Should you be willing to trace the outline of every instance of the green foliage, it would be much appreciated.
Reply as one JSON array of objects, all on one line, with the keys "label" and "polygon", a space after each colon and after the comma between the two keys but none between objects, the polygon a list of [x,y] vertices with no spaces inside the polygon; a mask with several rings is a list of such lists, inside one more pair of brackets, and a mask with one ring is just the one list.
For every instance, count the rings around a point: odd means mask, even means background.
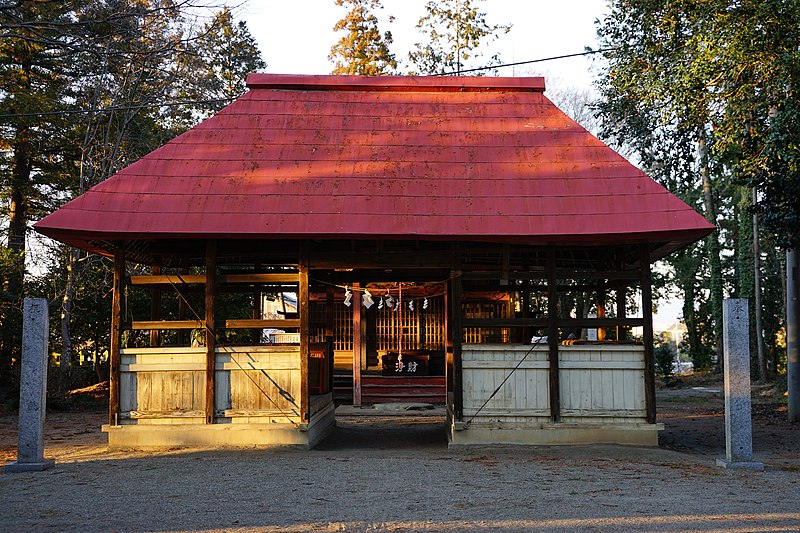
[{"label": "green foliage", "polygon": [[[598,84],[602,97],[596,109],[602,124],[601,135],[614,145],[625,147],[649,174],[720,227],[704,242],[668,258],[673,283],[683,296],[688,348],[697,369],[709,367],[721,337],[721,298],[724,293],[753,297],[752,213],[755,209],[761,219],[761,240],[785,246],[797,245],[800,180],[796,171],[798,139],[795,88],[800,67],[800,3],[779,0],[731,2],[712,0],[700,3],[683,0],[623,0],[610,2],[611,12],[598,26],[598,35],[608,67]],[[763,292],[774,299],[763,306],[765,330],[774,349],[783,314],[774,297],[780,293],[780,264],[762,261]],[[758,205],[750,206],[750,190],[754,185],[759,191]]]},{"label": "green foliage", "polygon": [[[184,16],[204,6],[204,0],[77,0],[73,2],[24,2],[0,9],[0,103],[4,112],[0,120],[0,184],[8,239],[0,257],[3,287],[0,314],[0,381],[8,382],[12,361],[18,358],[22,299],[25,295],[46,297],[51,303],[53,349],[69,353],[71,347],[96,357],[107,349],[109,327],[110,273],[108,262],[55,245],[43,273],[35,277],[25,273],[25,245],[31,223],[164,143],[201,118],[219,108],[218,101],[180,108],[162,105],[181,98],[203,100],[232,98],[244,92],[244,74],[265,66],[244,23],[234,24],[229,10],[220,11],[199,35],[189,30]],[[192,80],[191,92],[181,80]],[[129,301],[129,311],[137,305],[136,299]],[[78,113],[61,113],[65,110],[82,110]]]},{"label": "green foliage", "polygon": [[676,356],[674,345],[667,339],[661,337],[655,339],[654,346],[654,356],[655,368],[657,375],[661,377],[664,381],[669,381],[674,375],[674,363]]},{"label": "green foliage", "polygon": [[[416,74],[428,75],[435,74],[458,73],[471,66],[470,61],[482,58],[482,49],[486,43],[496,40],[502,34],[508,33],[511,28],[510,24],[505,25],[499,24],[490,25],[486,20],[486,13],[479,10],[477,5],[481,0],[441,0],[427,2],[425,8],[426,14],[420,18],[417,27],[425,38],[423,42],[415,44],[416,50],[408,54]],[[495,54],[489,61],[477,66],[488,66],[500,64],[499,55]]]},{"label": "green foliage", "polygon": [[336,6],[349,7],[347,14],[334,25],[334,32],[346,32],[331,49],[329,59],[335,63],[331,74],[344,75],[360,75],[373,76],[394,74],[398,62],[388,48],[393,42],[392,34],[388,31],[381,34],[378,27],[378,19],[373,12],[382,8],[380,0],[336,0]]},{"label": "green foliage", "polygon": [[180,107],[178,111],[184,128],[189,128],[201,120],[209,117],[246,91],[246,76],[250,73],[266,69],[267,65],[263,58],[256,42],[244,21],[234,22],[230,8],[225,8],[215,14],[214,18],[202,29],[196,39],[189,41],[187,53],[179,55],[176,73],[178,92],[176,98],[197,102]]}]

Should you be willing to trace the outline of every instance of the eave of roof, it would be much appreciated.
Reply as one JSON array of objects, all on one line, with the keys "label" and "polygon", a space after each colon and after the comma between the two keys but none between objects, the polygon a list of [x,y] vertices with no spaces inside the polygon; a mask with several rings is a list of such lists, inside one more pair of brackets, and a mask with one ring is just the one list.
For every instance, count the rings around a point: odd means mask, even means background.
[{"label": "eave of roof", "polygon": [[138,161],[34,225],[39,232],[86,249],[92,240],[203,238],[401,238],[511,242],[527,244],[570,244],[655,243],[665,250],[679,248],[712,231],[714,226],[562,113],[543,94],[543,78],[492,78],[309,76],[253,74],[247,80],[251,90],[215,116]]}]

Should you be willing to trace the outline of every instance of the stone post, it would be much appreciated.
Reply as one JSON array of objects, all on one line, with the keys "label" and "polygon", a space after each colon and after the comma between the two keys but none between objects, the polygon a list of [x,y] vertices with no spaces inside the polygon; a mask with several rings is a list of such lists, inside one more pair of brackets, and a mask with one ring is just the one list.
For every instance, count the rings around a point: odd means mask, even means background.
[{"label": "stone post", "polygon": [[716,460],[718,466],[729,468],[763,469],[763,464],[752,460],[752,432],[750,370],[749,315],[747,299],[724,299],[723,304],[723,331],[725,410],[726,458]]},{"label": "stone post", "polygon": [[5,466],[5,472],[41,471],[54,466],[54,460],[44,460],[44,431],[46,400],[49,335],[48,304],[46,299],[25,298],[23,314],[22,361],[20,388],[18,461]]}]

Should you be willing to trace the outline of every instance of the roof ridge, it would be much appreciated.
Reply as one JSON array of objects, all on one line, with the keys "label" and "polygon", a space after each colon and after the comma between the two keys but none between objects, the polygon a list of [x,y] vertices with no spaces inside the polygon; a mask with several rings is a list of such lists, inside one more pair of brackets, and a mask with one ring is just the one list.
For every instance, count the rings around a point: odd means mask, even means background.
[{"label": "roof ridge", "polygon": [[507,92],[545,92],[545,82],[543,77],[499,77],[477,76],[374,76],[278,74],[250,73],[247,78],[247,87],[251,89],[313,90],[368,91],[445,92],[449,91],[468,92],[498,91]]}]

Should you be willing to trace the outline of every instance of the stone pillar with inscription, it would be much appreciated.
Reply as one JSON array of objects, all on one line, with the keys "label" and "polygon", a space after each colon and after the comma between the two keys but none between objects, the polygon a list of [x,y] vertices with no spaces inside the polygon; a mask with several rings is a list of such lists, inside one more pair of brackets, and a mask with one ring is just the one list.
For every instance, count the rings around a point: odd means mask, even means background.
[{"label": "stone pillar with inscription", "polygon": [[748,299],[725,299],[723,303],[723,331],[726,453],[725,459],[717,459],[717,466],[729,468],[763,469],[763,464],[752,460],[752,429],[751,406],[749,325]]},{"label": "stone pillar with inscription", "polygon": [[6,473],[16,472],[41,471],[54,466],[54,460],[44,460],[44,431],[46,399],[49,336],[48,303],[46,299],[25,298],[23,316],[22,361],[20,387],[18,461],[7,465],[3,469]]}]

